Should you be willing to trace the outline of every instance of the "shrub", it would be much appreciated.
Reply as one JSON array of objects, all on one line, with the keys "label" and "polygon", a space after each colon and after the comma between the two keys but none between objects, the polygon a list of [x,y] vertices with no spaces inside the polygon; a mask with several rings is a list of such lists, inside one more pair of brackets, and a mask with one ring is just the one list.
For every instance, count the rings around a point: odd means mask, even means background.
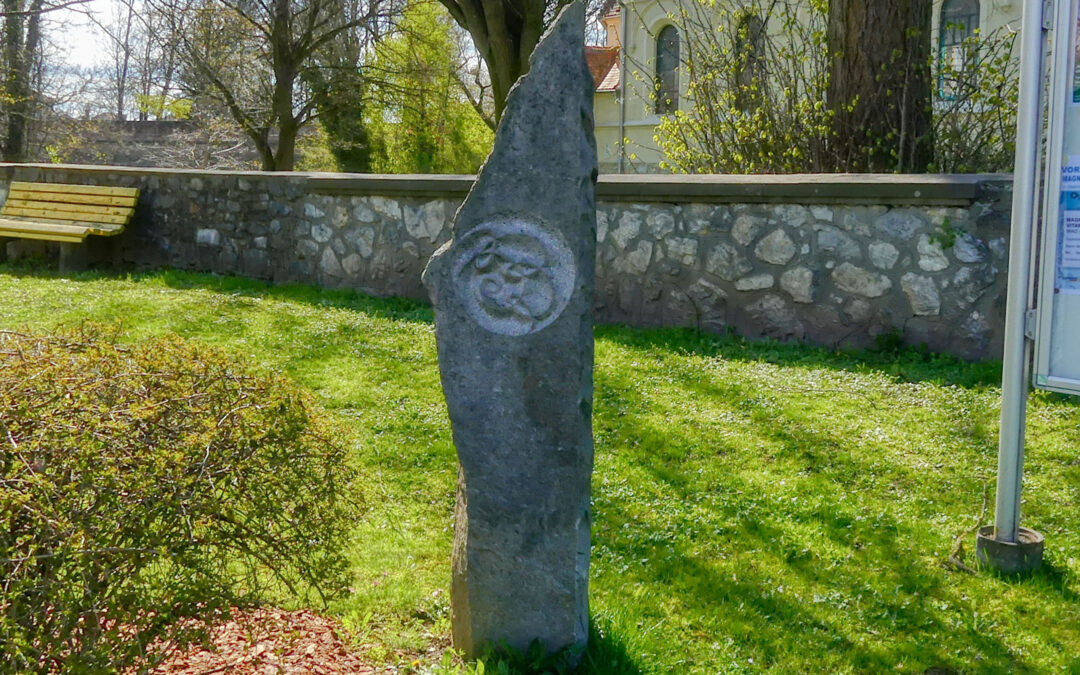
[{"label": "shrub", "polygon": [[346,585],[344,552],[358,509],[345,451],[308,397],[282,377],[257,375],[213,349],[173,337],[124,346],[103,329],[84,328],[41,337],[0,331],[0,604],[1,672],[107,672],[145,661],[150,643],[178,645],[194,636],[200,623],[225,606],[266,599],[284,591],[303,599],[314,593],[323,598]]}]

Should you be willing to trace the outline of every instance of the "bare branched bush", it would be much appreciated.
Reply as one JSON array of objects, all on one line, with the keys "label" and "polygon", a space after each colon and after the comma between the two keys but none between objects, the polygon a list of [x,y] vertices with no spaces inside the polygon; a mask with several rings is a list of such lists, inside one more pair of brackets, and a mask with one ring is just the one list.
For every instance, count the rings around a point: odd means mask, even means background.
[{"label": "bare branched bush", "polygon": [[219,609],[287,593],[292,598],[325,598],[347,587],[344,554],[358,511],[345,451],[308,397],[282,378],[257,375],[215,350],[171,337],[124,346],[99,329],[81,329],[44,336],[0,332],[0,642],[3,646],[1,673],[103,673],[135,663],[147,665],[148,652],[161,657],[160,644],[180,645]]}]

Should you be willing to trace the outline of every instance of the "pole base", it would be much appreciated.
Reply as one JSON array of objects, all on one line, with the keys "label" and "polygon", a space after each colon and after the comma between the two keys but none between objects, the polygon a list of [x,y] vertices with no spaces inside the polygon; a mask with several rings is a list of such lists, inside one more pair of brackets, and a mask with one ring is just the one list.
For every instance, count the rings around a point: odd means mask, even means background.
[{"label": "pole base", "polygon": [[995,539],[995,527],[991,525],[982,527],[977,534],[976,557],[981,564],[991,567],[1005,574],[1013,574],[1036,571],[1042,567],[1044,543],[1044,536],[1036,531],[1020,527],[1017,542],[1006,542]]}]

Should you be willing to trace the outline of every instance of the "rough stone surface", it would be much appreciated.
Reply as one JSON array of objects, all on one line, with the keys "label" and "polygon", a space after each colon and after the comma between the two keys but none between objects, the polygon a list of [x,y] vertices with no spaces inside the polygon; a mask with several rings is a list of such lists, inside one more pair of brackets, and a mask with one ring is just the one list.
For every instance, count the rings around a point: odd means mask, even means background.
[{"label": "rough stone surface", "polygon": [[[530,69],[511,92],[491,154],[455,220],[452,239],[433,255],[423,275],[434,302],[439,365],[460,463],[452,570],[452,626],[455,646],[474,657],[489,644],[506,644],[523,652],[537,638],[551,651],[587,643],[589,619],[587,597],[590,531],[590,480],[593,457],[591,425],[593,348],[592,321],[596,235],[595,203],[596,155],[592,126],[592,79],[584,59],[584,4],[578,1],[566,9],[534,52]],[[632,267],[649,264],[646,255]]]},{"label": "rough stone surface", "polygon": [[732,281],[753,269],[753,265],[732,246],[725,243],[718,243],[708,255],[706,268],[708,272],[725,280]]},{"label": "rough stone surface", "polygon": [[797,254],[797,247],[788,234],[783,229],[777,229],[762,239],[755,248],[755,254],[760,260],[776,265],[785,265]]},{"label": "rough stone surface", "polygon": [[756,275],[742,278],[736,281],[735,286],[736,290],[741,291],[747,291],[760,290],[772,288],[775,282],[773,275],[766,273]]},{"label": "rough stone surface", "polygon": [[876,298],[883,295],[892,288],[892,283],[888,277],[855,266],[849,263],[843,263],[832,272],[833,280],[839,288],[850,293],[869,298]]},{"label": "rough stone surface", "polygon": [[797,267],[786,272],[781,276],[780,283],[781,288],[790,294],[793,300],[798,303],[809,303],[813,302],[813,288],[814,274],[811,270],[804,267]]},{"label": "rough stone surface", "polygon": [[877,268],[881,270],[891,270],[895,265],[899,257],[899,250],[891,244],[886,242],[875,241],[869,245],[868,250],[871,263]]},{"label": "rough stone surface", "polygon": [[822,229],[818,234],[818,245],[821,250],[831,253],[842,259],[851,260],[858,260],[861,256],[861,250],[856,240],[849,235],[836,228],[828,227]]},{"label": "rough stone surface", "polygon": [[[630,192],[598,203],[597,294],[594,313],[598,320],[641,326],[686,326],[753,337],[798,334],[793,324],[778,333],[779,308],[757,305],[765,294],[776,294],[797,318],[806,341],[828,346],[868,347],[881,332],[898,331],[904,341],[972,359],[1000,358],[1010,211],[1009,183],[993,176],[980,179],[979,197],[967,205],[871,204],[874,194],[859,194],[862,204],[712,203],[709,199],[676,195],[649,202]],[[0,165],[0,197],[11,180],[138,186],[142,191],[135,216],[123,234],[98,241],[89,263],[127,268],[169,267],[254,277],[280,283],[305,283],[350,288],[378,296],[428,297],[419,277],[426,259],[450,237],[450,222],[463,197],[457,190],[415,189],[424,179],[401,177],[386,181],[390,194],[367,187],[347,187],[356,177],[317,178],[334,190],[322,193],[313,176],[300,173],[245,174],[242,178],[221,172],[140,170],[106,167]],[[938,314],[916,315],[901,279],[909,273],[932,280],[941,303]],[[758,259],[753,249],[776,229],[784,229],[800,252],[780,266]],[[885,285],[878,277],[854,274],[844,263],[887,279],[890,287],[875,298],[859,294],[858,276]],[[55,255],[55,248],[8,239],[8,255]],[[764,274],[774,276],[773,290],[738,290],[738,281]],[[635,179],[654,193],[657,187],[648,176]]]},{"label": "rough stone surface", "polygon": [[912,313],[917,316],[929,316],[939,314],[941,303],[940,297],[934,281],[930,278],[909,272],[901,278],[901,287],[909,301]]},{"label": "rough stone surface", "polygon": [[930,272],[935,272],[944,270],[948,268],[949,262],[941,245],[937,242],[932,240],[926,233],[920,236],[917,247],[919,255],[918,265],[920,269]]}]

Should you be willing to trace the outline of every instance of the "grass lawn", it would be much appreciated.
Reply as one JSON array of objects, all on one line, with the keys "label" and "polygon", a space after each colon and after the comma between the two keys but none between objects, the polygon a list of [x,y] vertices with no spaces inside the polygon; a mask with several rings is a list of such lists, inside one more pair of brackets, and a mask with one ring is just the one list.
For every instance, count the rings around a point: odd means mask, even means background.
[{"label": "grass lawn", "polygon": [[[1080,672],[1080,405],[1073,399],[1036,391],[1030,398],[1023,523],[1047,535],[1046,568],[1028,579],[1005,579],[988,572],[969,574],[944,564],[962,534],[965,561],[973,566],[974,526],[992,519],[1000,372],[997,364],[972,365],[914,352],[897,354],[853,353],[744,341],[681,330],[646,331],[601,326],[596,329],[594,524],[591,605],[595,635],[586,673],[883,672],[919,673],[934,667],[966,672]],[[371,658],[420,672],[456,671],[443,656],[449,633],[448,593],[455,457],[439,382],[430,309],[418,304],[304,287],[271,287],[256,282],[169,271],[128,276],[78,275],[63,278],[41,270],[0,267],[0,328],[46,329],[87,320],[122,323],[131,339],[170,332],[221,346],[244,360],[286,373],[317,396],[345,426],[367,475],[368,517],[359,525],[351,596],[332,607],[372,647]]]}]

